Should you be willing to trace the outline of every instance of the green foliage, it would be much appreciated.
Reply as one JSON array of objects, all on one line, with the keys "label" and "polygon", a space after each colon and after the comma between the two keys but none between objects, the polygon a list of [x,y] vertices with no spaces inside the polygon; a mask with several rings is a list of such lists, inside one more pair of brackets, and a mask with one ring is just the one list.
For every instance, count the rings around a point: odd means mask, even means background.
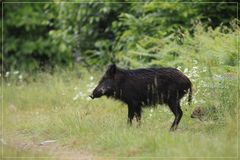
[{"label": "green foliage", "polygon": [[88,67],[95,64],[102,66],[107,63],[112,55],[111,54],[112,41],[114,40],[114,36],[111,27],[111,23],[117,19],[120,12],[126,10],[127,8],[124,3],[98,3],[91,2],[85,3],[75,5],[71,4],[61,4],[61,13],[59,18],[59,22],[63,23],[60,30],[64,31],[68,29],[67,34],[71,36],[72,40],[73,54],[76,60],[81,62]]},{"label": "green foliage", "polygon": [[169,66],[176,67],[181,66],[190,67],[194,66],[193,61],[194,60],[198,61],[201,65],[210,65],[211,67],[224,66],[229,69],[238,64],[238,56],[237,56],[239,47],[237,44],[237,36],[239,33],[239,29],[237,26],[234,30],[225,28],[226,33],[222,33],[220,27],[213,29],[209,27],[206,32],[204,28],[201,24],[194,25],[194,32],[192,36],[188,30],[179,31],[179,34],[172,34],[167,37],[162,38],[159,34],[152,37],[146,34],[145,35],[141,35],[139,39],[135,40],[131,43],[130,40],[132,40],[127,33],[133,32],[132,29],[127,30],[120,38],[122,41],[117,45],[129,44],[125,45],[125,49],[117,51],[116,54],[119,62],[123,65],[129,65],[134,67],[153,66]]},{"label": "green foliage", "polygon": [[3,19],[4,23],[3,41],[4,49],[3,61],[5,70],[17,68],[20,70],[24,70],[31,71],[46,66],[51,67],[57,64],[62,65],[67,65],[71,63],[72,56],[69,48],[67,48],[66,43],[61,39],[55,40],[56,37],[52,36],[50,29],[54,27],[54,24],[51,24],[52,17],[47,11],[46,7],[42,4],[12,4],[6,3],[8,4],[4,4],[4,15]]},{"label": "green foliage", "polygon": [[[206,34],[211,34],[207,28],[211,25],[213,31],[217,30],[221,33],[232,36],[232,29],[234,34],[239,31],[230,24],[231,20],[235,19],[237,6],[233,3],[184,3],[180,1],[174,3],[154,1],[142,1],[138,3],[121,3],[114,0],[112,1],[104,1],[97,3],[93,1],[81,3],[13,3],[4,3],[3,12],[4,10],[3,19],[4,23],[3,27],[4,33],[3,37],[4,53],[2,58],[4,65],[2,70],[7,71],[15,69],[30,71],[45,68],[53,68],[58,65],[61,66],[71,66],[77,62],[89,68],[101,68],[108,63],[113,62],[120,62],[127,66],[134,64],[150,65],[149,62],[153,65],[164,65],[169,61],[176,61],[175,64],[179,64],[181,60],[175,55],[182,55],[176,51],[177,47],[182,48],[181,44],[186,41],[186,34],[190,41],[194,41],[197,34],[196,26],[202,21],[203,30],[207,30]],[[236,52],[229,55],[225,52],[222,56],[226,64],[235,65],[236,63],[235,56]],[[177,42],[174,46],[175,50],[169,51],[164,46],[173,41]],[[227,25],[230,28],[224,29]],[[164,54],[163,47],[166,52]]]}]

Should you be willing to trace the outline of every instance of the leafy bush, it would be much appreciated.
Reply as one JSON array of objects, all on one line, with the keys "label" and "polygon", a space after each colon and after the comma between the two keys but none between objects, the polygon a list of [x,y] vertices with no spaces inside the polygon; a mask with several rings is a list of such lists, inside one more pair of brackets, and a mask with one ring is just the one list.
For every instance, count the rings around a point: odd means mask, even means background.
[{"label": "leafy bush", "polygon": [[117,45],[129,44],[124,47],[124,49],[117,50],[116,55],[117,59],[122,65],[135,67],[150,66],[172,66],[176,67],[180,66],[191,67],[193,66],[193,60],[198,61],[202,67],[206,65],[210,67],[225,66],[224,68],[230,72],[238,62],[237,53],[238,49],[237,42],[237,36],[239,32],[239,27],[234,28],[234,30],[226,28],[227,33],[221,33],[221,26],[214,29],[210,27],[206,31],[201,24],[194,25],[194,31],[192,36],[188,30],[184,30],[177,35],[176,34],[172,34],[166,37],[161,37],[160,35],[152,37],[148,35],[141,35],[141,38],[131,43],[132,38],[126,34],[133,32],[131,28],[123,33],[120,37],[121,41]]},{"label": "leafy bush", "polygon": [[57,64],[60,65],[69,65],[72,59],[71,50],[67,47],[65,42],[60,38],[56,41],[54,36],[51,34],[50,30],[55,27],[53,23],[50,22],[54,19],[51,18],[55,17],[46,9],[46,5],[42,4],[16,4],[8,3],[4,5],[4,25],[3,40],[4,50],[3,59],[5,71],[6,70],[17,68],[23,70],[31,71],[45,66],[52,67]]},{"label": "leafy bush", "polygon": [[[138,3],[122,3],[114,0],[112,1],[103,1],[97,4],[93,1],[80,3],[4,3],[3,11],[4,33],[3,37],[4,53],[1,59],[4,64],[2,70],[7,71],[15,69],[30,71],[45,68],[53,68],[56,66],[72,66],[77,62],[89,68],[100,68],[110,62],[120,62],[125,65],[134,64],[136,66],[142,63],[142,65],[165,65],[166,61],[175,61],[173,65],[181,63],[179,57],[183,57],[176,47],[181,47],[184,42],[198,40],[193,36],[198,36],[198,31],[195,27],[199,22],[203,22],[202,29],[207,29],[209,25],[214,28],[207,31],[206,34],[211,34],[211,30],[218,30],[220,38],[220,33],[232,35],[231,28],[235,34],[236,28],[233,29],[229,22],[236,17],[236,5],[233,3],[182,3],[181,1],[174,3],[151,1],[141,1]],[[224,62],[232,65],[236,64],[234,53],[228,56],[224,50],[223,58]],[[171,43],[175,49],[167,49],[168,43]],[[222,25],[230,27],[225,30]]]}]

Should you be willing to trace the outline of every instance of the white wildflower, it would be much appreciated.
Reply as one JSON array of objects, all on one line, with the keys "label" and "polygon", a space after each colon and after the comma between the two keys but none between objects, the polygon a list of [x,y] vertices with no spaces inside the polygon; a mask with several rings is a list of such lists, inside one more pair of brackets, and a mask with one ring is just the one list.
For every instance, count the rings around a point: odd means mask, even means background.
[{"label": "white wildflower", "polygon": [[201,99],[200,101],[199,99],[199,103],[203,104],[206,103],[205,101]]},{"label": "white wildflower", "polygon": [[92,92],[92,91],[95,87],[95,83],[94,82],[90,82],[92,83],[87,84],[87,91],[88,93]]},{"label": "white wildflower", "polygon": [[79,97],[78,93],[73,99],[73,101],[77,100]]},{"label": "white wildflower", "polygon": [[94,90],[92,88],[88,88],[87,91],[89,93],[90,93]]},{"label": "white wildflower", "polygon": [[195,66],[194,65],[193,70],[197,70],[198,68],[199,67]]},{"label": "white wildflower", "polygon": [[163,112],[168,113],[169,113],[169,109],[165,107],[163,107]]},{"label": "white wildflower", "polygon": [[19,80],[22,80],[23,76],[21,74],[18,76]]},{"label": "white wildflower", "polygon": [[92,99],[89,97],[87,97],[86,100],[89,101]]},{"label": "white wildflower", "polygon": [[187,73],[188,72],[188,68],[185,68],[184,71],[184,73]]},{"label": "white wildflower", "polygon": [[84,100],[88,97],[87,94],[81,91],[79,91],[75,96],[73,99],[74,101],[80,98],[83,100]]},{"label": "white wildflower", "polygon": [[80,97],[85,97],[85,94],[84,93],[80,91],[78,94]]},{"label": "white wildflower", "polygon": [[180,70],[181,70],[181,66],[178,66],[177,69]]},{"label": "white wildflower", "polygon": [[10,72],[6,72],[5,77],[8,77],[10,74]]},{"label": "white wildflower", "polygon": [[20,72],[16,70],[16,71],[13,72],[14,75],[18,74]]},{"label": "white wildflower", "polygon": [[193,63],[196,64],[198,63],[197,60],[193,60]]},{"label": "white wildflower", "polygon": [[92,82],[88,84],[87,83],[87,87],[94,87],[96,85],[94,84],[96,83]]},{"label": "white wildflower", "polygon": [[205,67],[203,67],[203,72],[206,72],[207,70],[207,68]]},{"label": "white wildflower", "polygon": [[5,144],[7,144],[3,138],[0,139],[1,144],[7,145]]},{"label": "white wildflower", "polygon": [[91,75],[89,79],[92,81],[94,79],[93,75],[92,77]]}]

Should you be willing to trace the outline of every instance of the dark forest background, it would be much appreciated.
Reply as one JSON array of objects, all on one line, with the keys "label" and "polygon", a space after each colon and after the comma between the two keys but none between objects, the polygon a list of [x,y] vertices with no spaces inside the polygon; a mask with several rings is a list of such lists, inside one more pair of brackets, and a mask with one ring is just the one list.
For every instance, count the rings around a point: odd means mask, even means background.
[{"label": "dark forest background", "polygon": [[[100,68],[112,62],[120,64],[127,67],[154,66],[170,65],[171,66],[187,65],[186,60],[194,58],[200,61],[207,56],[198,49],[197,42],[194,38],[200,33],[199,30],[206,33],[212,37],[210,32],[217,30],[218,34],[227,34],[238,31],[237,8],[237,3],[225,3],[228,1],[222,1],[218,3],[208,3],[211,1],[193,1],[193,3],[187,3],[180,0],[172,2],[146,1],[139,1],[139,3],[132,3],[129,1],[124,1],[120,2],[112,0],[113,1],[98,1],[98,3],[92,1],[80,3],[9,3],[3,3],[3,53],[0,58],[4,65],[1,68],[4,72],[16,69],[26,71],[47,70],[51,70],[57,67],[68,67],[72,68],[77,64],[89,68]],[[234,53],[222,53],[224,64],[232,66],[237,65],[237,54],[235,50]],[[185,45],[195,47],[195,51],[189,50],[182,54],[179,48],[181,48]],[[170,48],[165,46],[168,46],[172,44]],[[211,50],[207,53],[211,54]],[[186,42],[191,39],[191,42]]]}]

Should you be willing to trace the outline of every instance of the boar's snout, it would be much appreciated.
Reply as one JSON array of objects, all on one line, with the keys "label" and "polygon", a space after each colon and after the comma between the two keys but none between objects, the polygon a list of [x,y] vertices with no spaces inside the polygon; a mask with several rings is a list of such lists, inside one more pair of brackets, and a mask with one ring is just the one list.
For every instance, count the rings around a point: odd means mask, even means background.
[{"label": "boar's snout", "polygon": [[92,99],[97,98],[98,97],[96,93],[96,90],[95,90],[88,96]]},{"label": "boar's snout", "polygon": [[91,99],[102,97],[100,96],[104,95],[104,93],[101,88],[99,91],[98,87],[95,89],[94,90],[90,96],[88,97],[93,98]]},{"label": "boar's snout", "polygon": [[96,88],[95,88],[90,96],[90,98],[94,99],[95,98],[99,98],[103,96],[107,96],[111,95],[114,89],[113,87],[114,85],[114,81],[111,79],[104,79],[106,80],[101,80]]},{"label": "boar's snout", "polygon": [[92,94],[88,96],[92,99],[96,98],[92,95],[94,94]]}]

